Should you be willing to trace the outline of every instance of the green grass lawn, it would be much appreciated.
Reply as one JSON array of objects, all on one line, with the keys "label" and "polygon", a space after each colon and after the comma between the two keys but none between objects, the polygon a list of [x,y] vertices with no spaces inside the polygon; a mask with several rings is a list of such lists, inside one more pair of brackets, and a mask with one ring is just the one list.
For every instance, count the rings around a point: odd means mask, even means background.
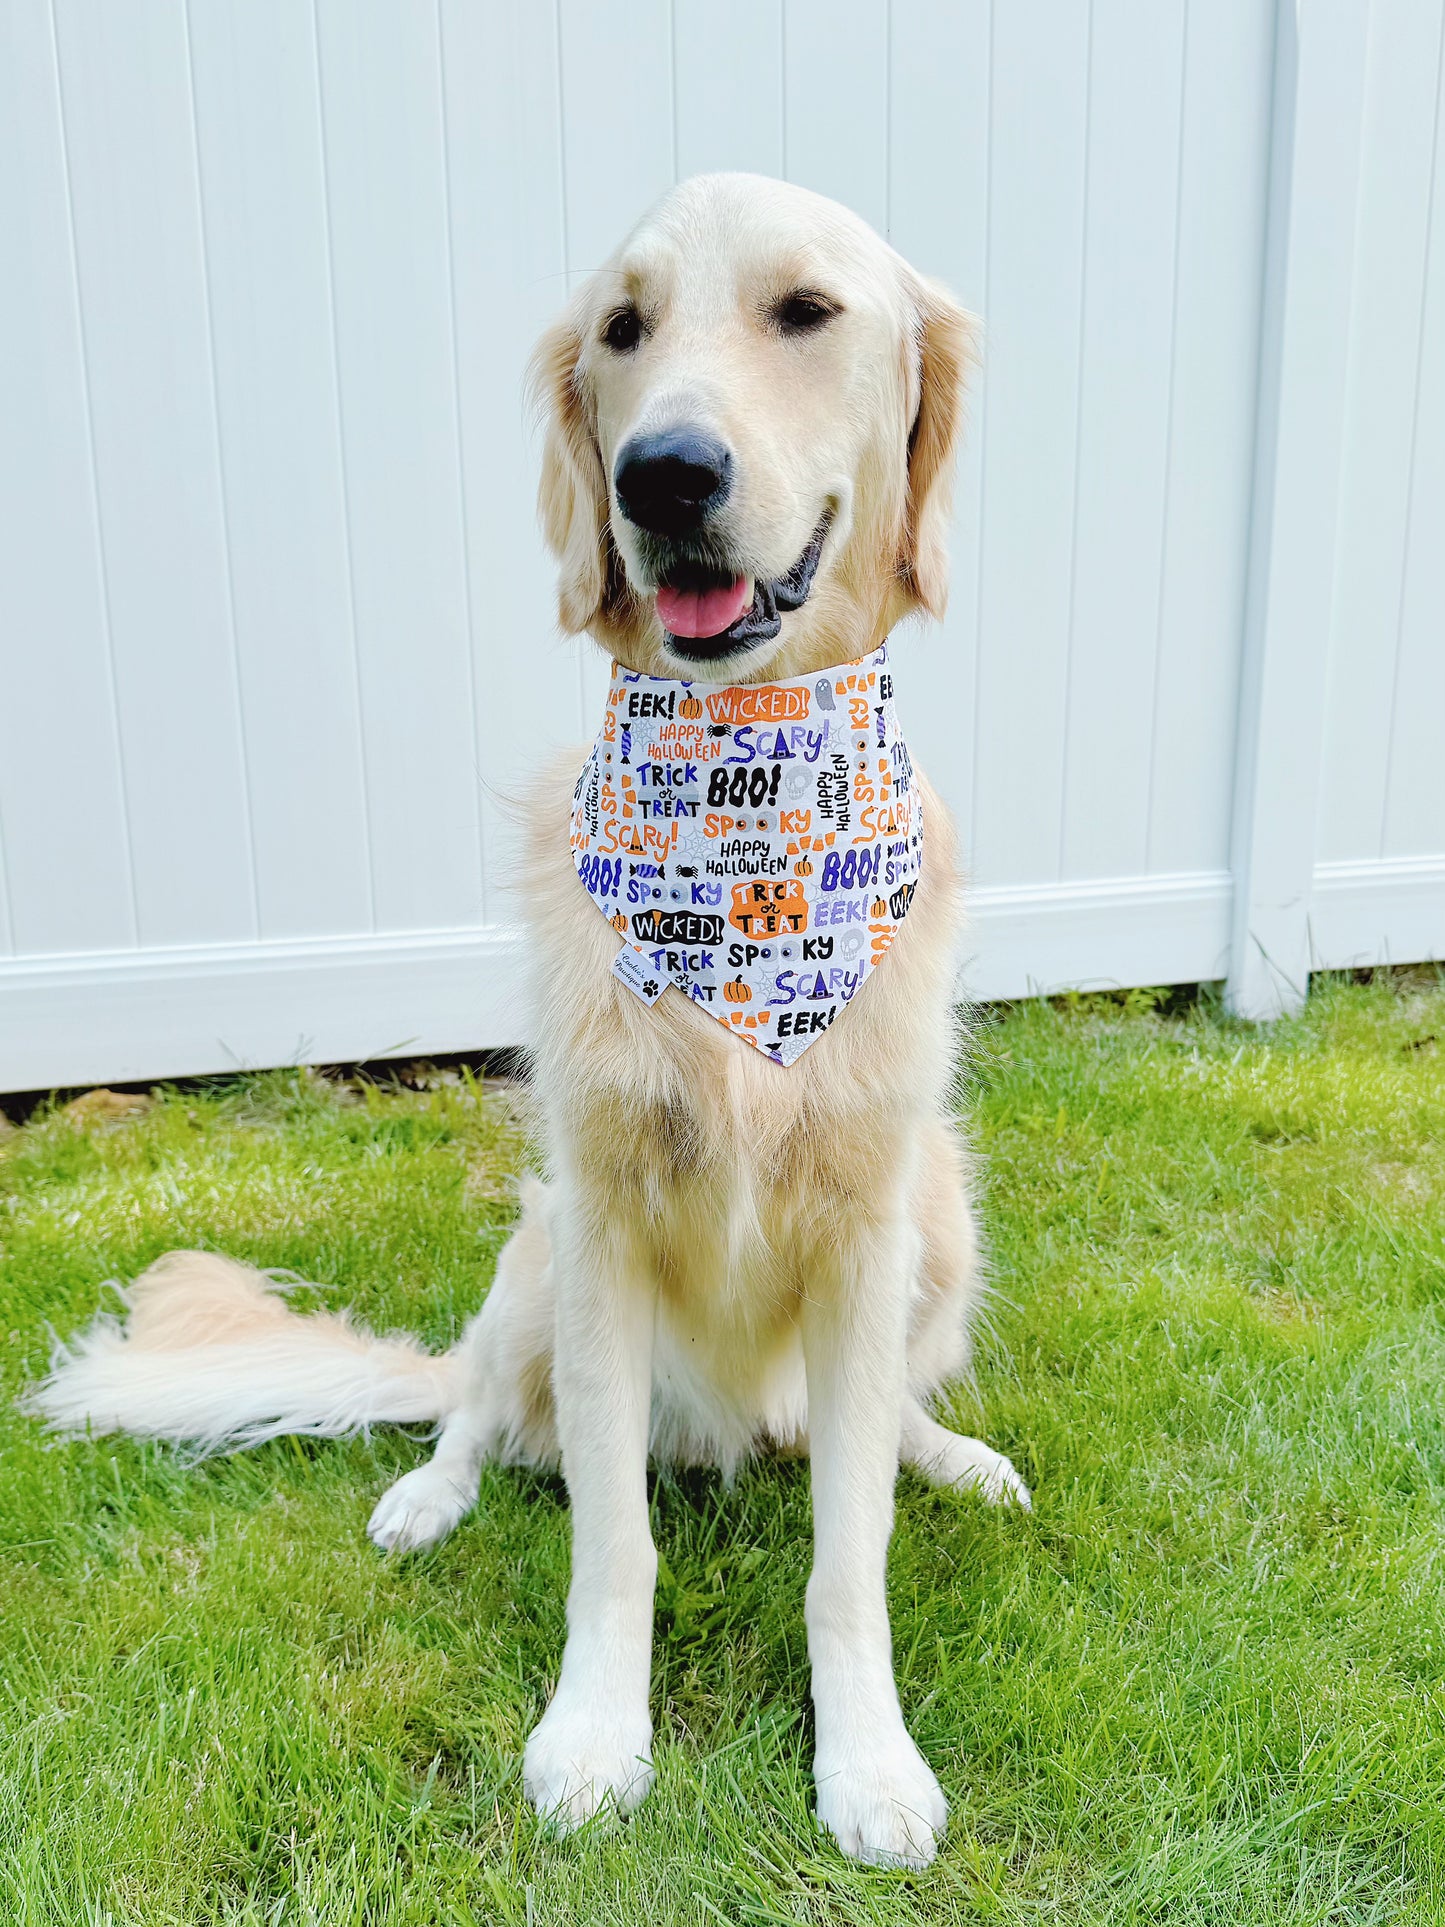
[{"label": "green grass lawn", "polygon": [[1093,1001],[1021,1007],[981,1027],[967,1101],[987,1165],[985,1207],[996,1292],[975,1395],[960,1391],[954,1418],[1010,1454],[1035,1493],[1030,1517],[902,1480],[890,1574],[903,1705],[954,1809],[940,1860],[920,1876],[855,1868],[815,1833],[802,1610],[810,1535],[806,1466],[760,1462],[730,1487],[706,1475],[659,1480],[653,1506],[662,1563],[654,1678],[658,1782],[638,1816],[555,1843],[524,1806],[519,1754],[560,1658],[569,1525],[558,1482],[491,1469],[474,1516],[436,1553],[388,1564],[363,1536],[374,1498],[423,1448],[396,1432],[343,1444],[286,1442],[198,1467],[134,1442],[50,1444],[12,1405],[60,1332],[90,1318],[108,1278],[130,1276],[171,1245],[208,1245],[316,1280],[326,1299],[447,1343],[484,1292],[512,1211],[508,1181],[523,1152],[509,1096],[465,1080],[426,1090],[353,1088],[292,1071],[166,1094],[134,1121],[76,1120],[54,1109],[0,1140],[0,1335],[7,1336],[0,1450],[0,1920],[6,1924],[337,1923],[650,1922],[1440,1922],[1445,1899],[1445,989],[1424,980],[1322,989],[1303,1017],[1258,1034],[1198,1008],[1174,1016]]}]

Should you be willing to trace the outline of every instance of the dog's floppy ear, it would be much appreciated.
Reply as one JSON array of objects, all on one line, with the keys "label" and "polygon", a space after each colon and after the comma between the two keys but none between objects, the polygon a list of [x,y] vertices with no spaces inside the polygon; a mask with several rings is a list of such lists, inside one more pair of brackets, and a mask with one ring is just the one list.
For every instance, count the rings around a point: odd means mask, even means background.
[{"label": "dog's floppy ear", "polygon": [[537,510],[546,542],[559,564],[558,613],[563,629],[573,634],[587,629],[602,610],[616,569],[607,528],[608,498],[600,454],[577,376],[583,343],[577,320],[569,314],[551,326],[540,340],[531,364],[530,389],[546,425]]},{"label": "dog's floppy ear", "polygon": [[956,456],[964,419],[964,395],[967,379],[976,358],[976,323],[940,285],[916,276],[911,278],[914,304],[914,349],[918,357],[919,403],[909,439],[906,511],[900,571],[905,583],[922,608],[935,617],[942,617],[947,598],[949,526]]}]

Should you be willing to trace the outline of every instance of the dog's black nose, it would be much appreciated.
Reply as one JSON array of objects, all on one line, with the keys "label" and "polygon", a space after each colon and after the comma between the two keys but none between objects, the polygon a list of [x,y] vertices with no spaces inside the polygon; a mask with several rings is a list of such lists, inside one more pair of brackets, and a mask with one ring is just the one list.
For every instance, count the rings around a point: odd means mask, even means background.
[{"label": "dog's black nose", "polygon": [[723,443],[692,429],[675,429],[656,434],[633,436],[620,451],[614,475],[618,500],[627,518],[640,528],[661,536],[678,536],[694,530],[727,498],[732,478],[732,457]]}]

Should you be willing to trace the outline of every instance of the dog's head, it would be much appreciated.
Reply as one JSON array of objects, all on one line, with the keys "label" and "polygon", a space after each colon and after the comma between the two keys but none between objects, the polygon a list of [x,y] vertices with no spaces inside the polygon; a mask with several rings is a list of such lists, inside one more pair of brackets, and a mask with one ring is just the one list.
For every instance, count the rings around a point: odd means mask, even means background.
[{"label": "dog's head", "polygon": [[918,275],[861,220],[834,202],[780,182],[744,175],[709,175],[684,182],[647,215],[606,266],[591,277],[538,348],[533,377],[548,422],[539,502],[545,535],[560,564],[560,614],[565,629],[588,632],[628,666],[650,673],[738,681],[797,675],[866,653],[910,609],[943,612],[949,499],[972,339],[971,321],[943,290]]}]

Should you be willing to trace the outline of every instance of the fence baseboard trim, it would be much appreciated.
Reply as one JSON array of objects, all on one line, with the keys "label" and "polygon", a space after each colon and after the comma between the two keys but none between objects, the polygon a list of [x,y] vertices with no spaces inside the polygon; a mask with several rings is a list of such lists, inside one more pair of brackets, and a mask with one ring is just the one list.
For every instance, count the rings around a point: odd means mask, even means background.
[{"label": "fence baseboard trim", "polygon": [[1230,873],[1220,870],[976,890],[969,900],[969,957],[961,977],[965,992],[972,999],[989,1000],[1055,992],[1067,988],[1105,988],[1127,984],[1207,981],[1223,977],[1227,959],[1232,888]]},{"label": "fence baseboard trim", "polygon": [[[338,1062],[524,1043],[528,960],[523,939],[512,929],[467,928],[0,960],[0,1091],[205,1074],[303,1061]],[[1230,882],[1224,871],[974,890],[960,990],[975,1000],[1014,997],[1071,987],[1196,980],[1222,975],[1229,928]]]},{"label": "fence baseboard trim", "polygon": [[0,1091],[205,1074],[302,1062],[339,1062],[504,1045],[522,1039],[524,947],[514,931],[475,928],[247,943],[11,960],[0,964]]},{"label": "fence baseboard trim", "polygon": [[1445,959],[1445,856],[1432,856],[1322,863],[1314,867],[1310,917],[1311,963],[1316,969],[1346,969],[1382,963]]},{"label": "fence baseboard trim", "polygon": [[[0,1091],[201,1074],[303,1061],[324,1062],[414,1055],[525,1042],[528,960],[523,939],[512,929],[467,928],[0,960]],[[1212,980],[1222,976],[1228,954],[1232,889],[1227,871],[1208,871],[974,890],[971,894],[960,994],[986,1000],[1132,983]],[[1445,957],[1445,856],[1315,865],[1310,909],[1311,965],[1320,969]]]}]

